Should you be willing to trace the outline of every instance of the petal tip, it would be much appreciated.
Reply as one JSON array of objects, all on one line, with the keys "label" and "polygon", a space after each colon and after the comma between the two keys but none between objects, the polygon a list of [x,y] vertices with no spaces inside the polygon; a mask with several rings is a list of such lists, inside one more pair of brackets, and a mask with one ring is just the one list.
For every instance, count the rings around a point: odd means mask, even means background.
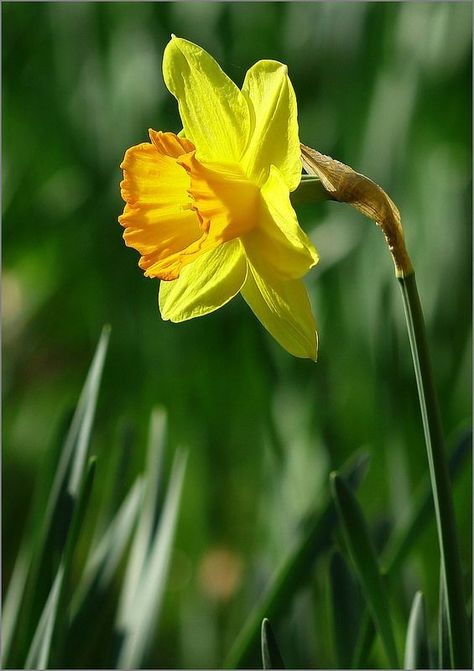
[{"label": "petal tip", "polygon": [[305,344],[301,343],[300,342],[300,346],[292,350],[290,348],[286,348],[289,353],[299,358],[309,359],[315,363],[318,361],[319,345],[318,333],[315,330],[311,337],[307,337]]},{"label": "petal tip", "polygon": [[162,320],[165,321],[169,321],[170,317],[169,313],[166,309],[161,292],[163,281],[160,281],[160,286],[158,294],[158,309]]},{"label": "petal tip", "polygon": [[281,71],[283,75],[288,75],[288,69],[287,65],[275,60],[269,59],[263,59],[256,62],[253,67],[257,70],[265,70],[268,72],[279,72]]},{"label": "petal tip", "polygon": [[151,128],[148,128],[148,135],[151,143],[154,144],[153,139],[155,137],[158,135],[158,132]]}]

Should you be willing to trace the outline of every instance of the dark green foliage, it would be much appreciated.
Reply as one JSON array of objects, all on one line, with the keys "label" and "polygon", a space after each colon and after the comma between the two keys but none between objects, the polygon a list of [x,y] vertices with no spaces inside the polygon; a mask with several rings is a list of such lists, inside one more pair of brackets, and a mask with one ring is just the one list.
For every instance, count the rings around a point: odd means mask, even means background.
[{"label": "dark green foliage", "polygon": [[353,654],[357,633],[361,626],[361,607],[360,598],[355,580],[346,562],[340,552],[336,551],[330,556],[329,569],[330,591],[330,614],[332,622],[333,638],[333,653],[337,668],[349,668]]}]

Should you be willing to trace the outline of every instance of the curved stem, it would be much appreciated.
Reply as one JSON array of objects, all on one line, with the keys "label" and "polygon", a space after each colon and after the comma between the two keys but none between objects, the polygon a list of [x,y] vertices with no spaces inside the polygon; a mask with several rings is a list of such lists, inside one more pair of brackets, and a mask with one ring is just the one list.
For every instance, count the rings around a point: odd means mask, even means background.
[{"label": "curved stem", "polygon": [[441,570],[446,589],[448,628],[451,650],[451,660],[454,668],[471,668],[471,659],[468,622],[463,596],[461,565],[450,482],[444,450],[444,442],[440,416],[427,345],[424,320],[416,285],[414,270],[404,242],[404,234],[398,209],[382,188],[369,179],[346,165],[301,144],[303,166],[308,173],[319,178],[330,199],[342,202],[347,202],[374,221],[383,231],[394,262],[397,277],[400,281],[421,409],[438,532],[441,560]]},{"label": "curved stem", "polygon": [[451,651],[451,660],[453,668],[458,669],[471,668],[471,661],[468,625],[463,593],[461,565],[451,488],[444,447],[444,441],[439,408],[431,368],[422,309],[416,285],[415,274],[411,274],[405,277],[399,278],[416,378],[426,444],[429,467],[436,517],[441,559],[441,569],[446,589],[447,614]]}]

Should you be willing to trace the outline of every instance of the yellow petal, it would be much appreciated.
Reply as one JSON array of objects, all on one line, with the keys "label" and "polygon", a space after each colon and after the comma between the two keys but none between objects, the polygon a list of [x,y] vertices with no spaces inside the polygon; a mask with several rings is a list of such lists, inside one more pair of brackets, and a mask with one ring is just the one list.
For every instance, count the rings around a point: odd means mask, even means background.
[{"label": "yellow petal", "polygon": [[198,46],[184,39],[173,37],[165,49],[163,60],[163,74],[166,85],[172,94],[177,98],[185,136],[196,145],[198,158],[202,160],[239,162],[248,140],[250,124],[247,102],[237,86],[229,79],[210,55]]},{"label": "yellow petal", "polygon": [[261,185],[266,181],[272,164],[278,167],[289,190],[294,191],[300,182],[302,168],[298,133],[297,106],[295,94],[287,73],[287,67],[275,61],[263,60],[251,67],[247,73],[241,90],[248,102],[252,121],[251,137],[243,159],[247,172]]},{"label": "yellow petal", "polygon": [[242,237],[246,252],[252,263],[262,275],[279,279],[295,279],[300,278],[312,267],[318,262],[318,255],[313,245],[298,223],[297,217],[290,201],[288,188],[283,179],[278,169],[272,166],[269,177],[261,191],[263,199],[259,221],[257,227]]},{"label": "yellow petal", "polygon": [[178,279],[168,282],[161,282],[159,296],[159,307],[163,319],[179,322],[210,313],[222,306],[237,294],[245,281],[247,272],[247,265],[240,241],[232,240],[200,256],[192,263],[183,268]]},{"label": "yellow petal", "polygon": [[254,313],[263,325],[282,347],[294,356],[316,360],[317,356],[318,342],[315,322],[306,288],[301,280],[275,281],[268,282],[249,264],[247,279],[241,291],[244,298]]}]

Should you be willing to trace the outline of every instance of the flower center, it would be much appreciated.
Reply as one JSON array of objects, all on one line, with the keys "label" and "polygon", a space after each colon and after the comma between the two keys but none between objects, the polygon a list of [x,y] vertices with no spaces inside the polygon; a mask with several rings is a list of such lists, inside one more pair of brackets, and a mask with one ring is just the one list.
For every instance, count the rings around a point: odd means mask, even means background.
[{"label": "flower center", "polygon": [[129,150],[122,164],[124,171],[122,194],[127,204],[119,222],[125,227],[124,237],[127,245],[134,247],[141,253],[140,266],[148,277],[156,277],[165,281],[177,279],[183,267],[191,263],[198,257],[222,244],[245,234],[257,225],[261,200],[259,188],[246,178],[239,165],[220,163],[202,163],[195,157],[196,149],[191,142],[172,133],[162,133],[150,130],[151,145],[144,143]]},{"label": "flower center", "polygon": [[202,163],[195,157],[195,151],[177,158],[177,163],[185,169],[190,177],[190,187],[188,192],[193,202],[192,206],[199,218],[202,230],[209,238],[217,243],[221,243],[241,236],[253,229],[257,224],[261,198],[259,188],[245,176],[239,165],[224,163]]}]

